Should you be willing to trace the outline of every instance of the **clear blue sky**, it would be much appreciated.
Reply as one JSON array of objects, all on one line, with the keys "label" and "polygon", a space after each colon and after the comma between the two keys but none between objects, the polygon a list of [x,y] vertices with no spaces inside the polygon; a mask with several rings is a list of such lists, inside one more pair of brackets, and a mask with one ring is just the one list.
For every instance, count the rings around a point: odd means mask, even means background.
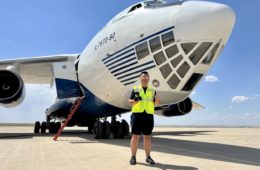
[{"label": "clear blue sky", "polygon": [[[177,118],[156,118],[156,124],[198,125],[249,125],[260,126],[260,79],[258,74],[260,73],[260,58],[259,54],[260,46],[260,22],[258,21],[260,17],[260,0],[243,1],[225,0],[213,0],[216,2],[224,3],[232,7],[236,14],[237,18],[235,27],[227,45],[220,57],[208,74],[209,81],[203,80],[195,90],[195,94],[191,95],[192,99],[204,105],[207,109],[200,111],[194,111],[190,114],[186,116]],[[95,34],[115,15],[122,10],[138,1],[133,0],[123,1],[113,0],[93,1],[79,0],[75,1],[71,0],[46,0],[42,1],[24,0],[0,0],[0,60],[21,57],[29,57],[67,53],[80,53]],[[48,86],[35,86],[29,85],[27,88],[27,94],[25,102],[20,106],[14,109],[8,109],[0,108],[0,122],[33,122],[36,120],[44,120],[44,109],[51,104],[53,93]]]}]

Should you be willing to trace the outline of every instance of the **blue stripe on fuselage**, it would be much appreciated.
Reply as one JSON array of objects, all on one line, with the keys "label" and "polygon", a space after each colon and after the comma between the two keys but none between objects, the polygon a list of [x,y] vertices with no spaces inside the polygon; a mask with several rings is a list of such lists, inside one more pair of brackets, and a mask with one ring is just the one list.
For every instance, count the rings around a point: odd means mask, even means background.
[{"label": "blue stripe on fuselage", "polygon": [[[158,35],[162,33],[170,30],[176,27],[174,26],[172,26],[170,27],[155,33],[144,38],[138,41],[131,44],[124,48],[120,50],[115,52],[107,57],[101,60],[104,62],[108,62],[108,58],[109,59],[115,55],[116,55],[121,52],[128,48],[129,48],[136,45],[141,42],[145,41],[154,36]],[[132,50],[131,48],[130,52]]]},{"label": "blue stripe on fuselage", "polygon": [[[83,116],[84,117],[100,117],[116,115],[122,113],[128,112],[130,110],[123,109],[109,104],[103,101],[92,93],[92,92],[82,85],[81,84],[83,91],[84,89],[85,98],[82,103],[77,113],[75,114],[79,115],[79,114]],[[64,79],[59,79],[57,77],[55,81],[59,83],[61,85],[67,87],[72,85],[70,84],[75,84],[75,81],[68,80]]]}]

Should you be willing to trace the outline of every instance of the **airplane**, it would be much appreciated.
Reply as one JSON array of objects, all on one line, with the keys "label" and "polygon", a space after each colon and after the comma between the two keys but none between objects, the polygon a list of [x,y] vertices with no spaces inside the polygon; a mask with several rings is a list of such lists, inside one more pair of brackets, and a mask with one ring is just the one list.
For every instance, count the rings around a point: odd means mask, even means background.
[{"label": "airplane", "polygon": [[[25,96],[25,83],[36,84],[49,84],[56,87],[57,95],[55,102],[45,111],[47,121],[41,122],[35,122],[34,133],[46,133],[46,129],[51,133],[56,133],[69,114],[72,106],[81,96],[85,97],[72,119],[68,122],[68,126],[79,126],[88,127],[88,131],[93,133],[95,138],[109,138],[112,133],[116,139],[129,135],[129,124],[124,120],[118,122],[117,117],[122,114],[130,112],[131,108],[128,101],[133,86],[140,83],[139,76],[142,71],[147,71],[150,75],[150,85],[154,87],[160,96],[161,104],[155,108],[155,114],[167,117],[180,116],[186,115],[194,109],[202,108],[201,105],[191,100],[189,96],[216,61],[226,44],[234,26],[236,18],[234,11],[228,6],[223,4],[203,1],[186,1],[168,2],[160,0],[150,0],[137,3],[127,8],[118,14],[105,25],[88,44],[82,53],[14,59],[0,61],[0,105],[7,108],[17,106],[22,103]],[[106,119],[111,116],[111,123]]]}]

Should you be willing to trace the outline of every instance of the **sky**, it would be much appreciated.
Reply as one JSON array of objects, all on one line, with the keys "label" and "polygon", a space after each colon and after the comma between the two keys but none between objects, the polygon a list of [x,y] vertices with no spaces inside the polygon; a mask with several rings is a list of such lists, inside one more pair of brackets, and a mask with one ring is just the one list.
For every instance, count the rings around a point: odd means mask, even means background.
[{"label": "sky", "polygon": [[[227,0],[213,0],[216,2],[227,4],[235,11],[237,20],[233,31],[227,44],[218,60],[205,77],[195,89],[191,96],[191,99],[203,105],[206,109],[193,111],[189,114],[181,117],[166,118],[156,116],[155,125],[194,125],[201,126],[205,125],[214,126],[260,126],[260,58],[259,54],[260,46],[260,22],[258,21],[260,17],[260,0],[241,1]],[[81,53],[87,44],[104,25],[114,16],[121,11],[129,6],[139,2],[135,0],[127,0],[123,1],[113,0],[97,0],[93,1],[79,0],[46,0],[42,1],[26,0],[0,0],[0,60],[19,58],[26,58],[58,54]],[[7,109],[0,106],[0,122],[11,123],[32,123],[38,120],[45,120],[44,110],[52,104],[55,93],[55,89],[47,85],[26,85],[26,97],[23,103],[19,106],[15,108]],[[130,114],[127,114],[122,117],[129,121]]]}]

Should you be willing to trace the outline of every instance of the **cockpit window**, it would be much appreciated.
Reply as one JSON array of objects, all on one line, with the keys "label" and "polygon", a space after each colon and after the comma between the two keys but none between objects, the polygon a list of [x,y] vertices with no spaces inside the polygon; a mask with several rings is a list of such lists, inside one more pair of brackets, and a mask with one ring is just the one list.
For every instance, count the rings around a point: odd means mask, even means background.
[{"label": "cockpit window", "polygon": [[142,60],[140,59],[144,58],[150,54],[148,47],[148,46],[147,42],[145,42],[141,44],[136,46],[136,53],[139,60]]},{"label": "cockpit window", "polygon": [[211,64],[212,61],[219,47],[220,43],[217,43],[214,47],[209,53],[205,59],[204,59],[202,63],[207,65]]},{"label": "cockpit window", "polygon": [[136,5],[131,8],[128,13],[132,12],[142,7],[142,4],[140,3]]},{"label": "cockpit window", "polygon": [[145,0],[143,3],[144,8],[158,8],[172,6],[176,5],[180,5],[184,2],[186,1],[184,0],[172,0],[168,1],[160,0]]},{"label": "cockpit window", "polygon": [[161,4],[165,4],[167,2],[160,0],[148,0],[144,2],[145,5],[149,7],[149,6]]},{"label": "cockpit window", "polygon": [[173,32],[172,31],[165,34],[162,35],[162,37],[163,45],[166,46],[174,42],[175,40]]}]

